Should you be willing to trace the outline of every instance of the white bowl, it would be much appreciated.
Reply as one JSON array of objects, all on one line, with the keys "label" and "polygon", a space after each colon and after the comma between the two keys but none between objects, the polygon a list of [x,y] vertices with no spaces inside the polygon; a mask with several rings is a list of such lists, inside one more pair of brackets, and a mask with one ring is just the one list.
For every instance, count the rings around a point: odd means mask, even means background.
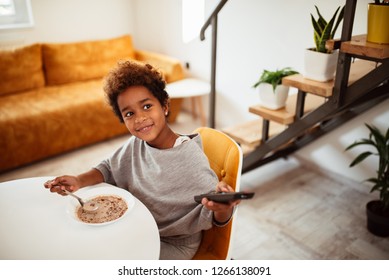
[{"label": "white bowl", "polygon": [[122,216],[114,220],[102,223],[86,223],[79,219],[77,215],[77,209],[80,205],[78,201],[74,198],[69,195],[68,200],[66,211],[73,220],[80,223],[87,225],[96,226],[100,226],[110,224],[120,220],[125,217],[134,205],[135,201],[131,193],[126,190],[113,186],[95,186],[93,187],[87,187],[79,190],[74,193],[83,199],[88,200],[94,198],[98,196],[111,196],[109,195],[120,197],[126,202],[128,208]]}]

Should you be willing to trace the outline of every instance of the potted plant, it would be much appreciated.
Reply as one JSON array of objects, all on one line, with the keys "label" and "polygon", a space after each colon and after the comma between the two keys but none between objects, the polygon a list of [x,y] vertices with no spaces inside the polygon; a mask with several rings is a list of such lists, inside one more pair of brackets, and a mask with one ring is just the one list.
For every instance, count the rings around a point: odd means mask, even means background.
[{"label": "potted plant", "polygon": [[298,72],[289,67],[287,67],[282,69],[273,71],[265,70],[262,73],[259,79],[253,86],[253,88],[259,88],[260,105],[269,109],[276,110],[281,108],[285,106],[289,91],[289,87],[282,85],[282,78],[291,75],[297,74]]},{"label": "potted plant", "polygon": [[361,162],[371,155],[378,156],[378,168],[376,176],[365,180],[373,184],[371,192],[375,191],[379,192],[379,200],[373,200],[368,202],[366,206],[367,216],[367,227],[370,232],[378,236],[386,237],[389,236],[389,127],[384,135],[376,126],[365,124],[370,131],[369,138],[364,138],[357,141],[347,147],[346,151],[360,145],[365,145],[372,146],[375,151],[368,150],[361,153],[351,162],[350,167],[354,166]]},{"label": "potted plant", "polygon": [[369,42],[383,44],[389,44],[389,1],[385,0],[375,0],[374,3],[368,3],[368,12],[367,37],[367,41]]},{"label": "potted plant", "polygon": [[314,39],[315,47],[307,49],[305,52],[304,63],[304,77],[310,79],[322,82],[328,81],[333,79],[335,73],[338,55],[338,51],[328,51],[325,46],[327,40],[333,39],[338,27],[344,16],[344,7],[340,10],[340,5],[336,10],[332,17],[328,22],[321,14],[318,7],[315,6],[318,16],[317,20],[311,13],[311,20],[314,31]]}]

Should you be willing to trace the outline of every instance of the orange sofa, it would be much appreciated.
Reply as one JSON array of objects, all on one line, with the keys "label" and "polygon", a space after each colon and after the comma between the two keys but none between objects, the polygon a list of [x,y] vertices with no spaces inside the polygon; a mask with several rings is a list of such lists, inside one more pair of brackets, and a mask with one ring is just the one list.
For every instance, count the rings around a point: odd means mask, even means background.
[{"label": "orange sofa", "polygon": [[[180,61],[170,57],[155,53],[134,49],[131,36],[126,35],[116,38],[103,40],[68,43],[46,43],[29,45],[15,50],[0,51],[0,172],[8,170],[74,149],[83,146],[101,141],[127,133],[125,126],[118,121],[107,104],[102,87],[103,78],[119,59],[132,59],[149,63],[161,69],[168,83],[182,79],[184,74]],[[174,121],[180,106],[180,100],[172,100],[170,121]]]}]

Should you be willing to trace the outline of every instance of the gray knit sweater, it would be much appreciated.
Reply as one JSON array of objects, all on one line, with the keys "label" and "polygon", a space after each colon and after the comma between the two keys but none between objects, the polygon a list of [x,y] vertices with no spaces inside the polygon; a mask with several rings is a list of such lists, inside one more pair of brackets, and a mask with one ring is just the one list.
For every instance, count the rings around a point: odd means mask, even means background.
[{"label": "gray knit sweater", "polygon": [[151,212],[158,226],[161,240],[174,244],[180,245],[190,243],[195,234],[212,227],[212,212],[194,201],[194,195],[208,192],[215,189],[218,179],[216,175],[212,170],[202,148],[200,135],[189,135],[193,139],[173,148],[160,150],[150,146],[144,141],[133,136],[109,158],[100,163],[96,168],[103,174],[105,182],[128,190],[143,203]]}]

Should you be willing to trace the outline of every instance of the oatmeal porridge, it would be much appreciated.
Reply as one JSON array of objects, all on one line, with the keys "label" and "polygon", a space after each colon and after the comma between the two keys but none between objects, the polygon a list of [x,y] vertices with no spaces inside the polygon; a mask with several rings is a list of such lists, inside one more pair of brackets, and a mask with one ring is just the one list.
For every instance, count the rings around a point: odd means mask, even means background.
[{"label": "oatmeal porridge", "polygon": [[98,207],[97,211],[91,212],[85,211],[80,205],[76,210],[78,218],[82,221],[86,223],[91,223],[95,224],[99,223],[103,223],[115,220],[119,218],[127,211],[128,207],[125,201],[121,197],[110,195],[105,196],[99,196],[91,199],[92,202],[97,203],[99,207]]}]

